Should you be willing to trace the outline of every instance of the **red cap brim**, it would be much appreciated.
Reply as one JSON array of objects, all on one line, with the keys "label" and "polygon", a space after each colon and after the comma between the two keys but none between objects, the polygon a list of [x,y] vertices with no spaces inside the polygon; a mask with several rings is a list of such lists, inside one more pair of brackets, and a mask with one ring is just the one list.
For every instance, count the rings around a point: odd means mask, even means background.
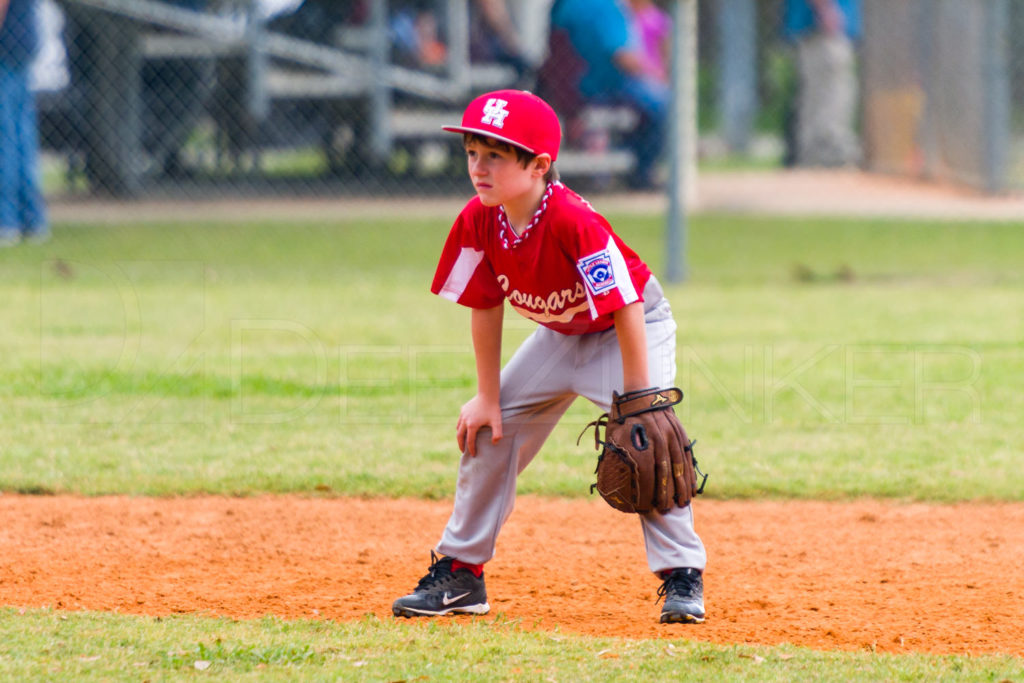
[{"label": "red cap brim", "polygon": [[494,139],[524,150],[532,154],[538,154],[536,151],[510,139],[496,134],[492,131],[483,129],[459,126],[443,126],[441,130],[451,132],[477,134],[485,137]]}]

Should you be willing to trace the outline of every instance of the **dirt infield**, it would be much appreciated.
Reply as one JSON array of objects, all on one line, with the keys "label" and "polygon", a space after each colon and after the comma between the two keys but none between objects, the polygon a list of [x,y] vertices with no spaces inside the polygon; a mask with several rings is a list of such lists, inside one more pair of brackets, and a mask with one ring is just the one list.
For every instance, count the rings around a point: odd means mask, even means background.
[{"label": "dirt infield", "polygon": [[[568,501],[523,496],[502,534],[496,559],[486,569],[492,617],[500,613],[525,627],[637,638],[682,638],[723,643],[794,644],[820,649],[945,653],[1024,653],[1024,572],[1024,504],[969,504],[938,506],[871,501],[847,503],[698,501],[698,529],[710,550],[706,579],[707,623],[697,626],[657,624],[656,580],[647,572],[638,522],[594,500]],[[294,497],[157,499],[120,497],[97,498],[0,496],[0,605],[145,614],[194,613],[248,618],[272,614],[287,618],[350,620],[371,613],[390,619],[390,602],[413,587],[429,561],[428,552],[448,517],[451,503],[404,500],[318,499]]]}]

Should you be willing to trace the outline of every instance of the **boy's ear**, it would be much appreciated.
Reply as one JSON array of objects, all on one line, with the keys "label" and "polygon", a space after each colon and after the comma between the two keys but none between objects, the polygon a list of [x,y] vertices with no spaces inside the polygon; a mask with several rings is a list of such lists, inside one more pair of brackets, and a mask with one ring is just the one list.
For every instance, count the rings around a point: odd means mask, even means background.
[{"label": "boy's ear", "polygon": [[541,176],[545,175],[550,169],[553,162],[552,161],[550,154],[544,153],[537,155],[534,159],[534,168],[539,174]]}]

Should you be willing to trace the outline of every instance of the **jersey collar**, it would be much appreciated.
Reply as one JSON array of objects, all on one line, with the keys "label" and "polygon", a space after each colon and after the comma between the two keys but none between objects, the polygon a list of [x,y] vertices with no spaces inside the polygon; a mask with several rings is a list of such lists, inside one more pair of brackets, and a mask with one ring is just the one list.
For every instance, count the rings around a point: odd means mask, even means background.
[{"label": "jersey collar", "polygon": [[549,200],[553,193],[555,187],[562,187],[561,181],[554,181],[549,183],[541,199],[540,205],[529,222],[520,234],[516,233],[509,223],[503,206],[498,206],[499,237],[505,250],[514,248],[527,238],[531,230],[539,221],[546,209]]}]

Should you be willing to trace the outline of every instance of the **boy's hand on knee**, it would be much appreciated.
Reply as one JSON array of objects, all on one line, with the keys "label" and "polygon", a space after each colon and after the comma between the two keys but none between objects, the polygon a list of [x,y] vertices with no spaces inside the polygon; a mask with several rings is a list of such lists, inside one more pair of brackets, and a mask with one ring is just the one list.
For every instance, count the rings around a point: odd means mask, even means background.
[{"label": "boy's hand on knee", "polygon": [[460,451],[468,452],[470,456],[475,457],[477,453],[476,442],[477,433],[481,428],[489,426],[491,430],[491,444],[497,443],[502,438],[502,419],[500,405],[497,401],[489,401],[478,395],[462,406],[457,423],[457,441]]}]

